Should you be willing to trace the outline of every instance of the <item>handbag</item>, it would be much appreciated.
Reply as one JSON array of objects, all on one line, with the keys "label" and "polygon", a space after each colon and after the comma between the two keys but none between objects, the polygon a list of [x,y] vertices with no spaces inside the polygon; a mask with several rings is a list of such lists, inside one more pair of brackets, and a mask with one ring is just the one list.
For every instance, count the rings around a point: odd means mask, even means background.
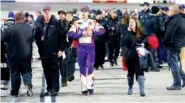
[{"label": "handbag", "polygon": [[122,57],[122,69],[123,71],[127,71],[128,69],[126,63],[126,61],[124,57]]}]

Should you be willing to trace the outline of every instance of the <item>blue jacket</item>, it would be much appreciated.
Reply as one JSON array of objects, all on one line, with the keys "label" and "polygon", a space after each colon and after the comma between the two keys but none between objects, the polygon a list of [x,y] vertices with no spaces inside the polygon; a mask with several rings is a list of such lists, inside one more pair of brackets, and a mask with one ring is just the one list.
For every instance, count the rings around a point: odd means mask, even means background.
[{"label": "blue jacket", "polygon": [[147,20],[145,21],[144,30],[146,35],[154,35],[155,33],[155,35],[159,33],[159,29],[158,31],[156,27],[159,27],[160,26],[156,24],[158,24],[157,18],[158,20],[157,16],[151,15],[149,15]]},{"label": "blue jacket", "polygon": [[138,18],[140,22],[142,27],[145,25],[145,21],[146,21],[149,15],[150,11],[150,10],[145,11],[141,10],[143,11],[139,12],[139,14]]}]

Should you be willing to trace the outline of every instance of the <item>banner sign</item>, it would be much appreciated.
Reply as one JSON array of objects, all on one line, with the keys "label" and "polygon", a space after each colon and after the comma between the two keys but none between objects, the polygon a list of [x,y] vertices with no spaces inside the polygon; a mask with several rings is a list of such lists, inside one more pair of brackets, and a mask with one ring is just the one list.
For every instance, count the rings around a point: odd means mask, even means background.
[{"label": "banner sign", "polygon": [[93,0],[93,3],[127,3],[127,0]]}]

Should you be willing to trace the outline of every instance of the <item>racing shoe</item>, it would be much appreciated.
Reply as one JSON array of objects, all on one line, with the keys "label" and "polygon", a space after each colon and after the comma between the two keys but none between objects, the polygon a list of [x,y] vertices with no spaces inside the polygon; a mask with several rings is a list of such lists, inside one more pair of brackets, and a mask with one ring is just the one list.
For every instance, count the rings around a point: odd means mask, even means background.
[{"label": "racing shoe", "polygon": [[92,95],[94,94],[94,89],[88,89],[89,94]]},{"label": "racing shoe", "polygon": [[87,96],[88,95],[88,91],[82,91],[82,95]]}]

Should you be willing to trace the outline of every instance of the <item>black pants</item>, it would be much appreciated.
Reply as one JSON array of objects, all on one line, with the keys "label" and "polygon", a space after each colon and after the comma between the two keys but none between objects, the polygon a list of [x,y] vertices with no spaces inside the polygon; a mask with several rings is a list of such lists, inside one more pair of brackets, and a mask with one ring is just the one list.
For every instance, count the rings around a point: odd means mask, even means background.
[{"label": "black pants", "polygon": [[66,58],[65,59],[61,58],[59,58],[59,66],[62,79],[62,81],[63,81],[67,82],[68,78],[68,60],[69,56],[68,58],[69,50],[66,49],[65,52]]},{"label": "black pants", "polygon": [[4,68],[1,68],[1,80],[4,80],[9,81],[10,79],[10,72],[8,67]]},{"label": "black pants", "polygon": [[117,35],[112,35],[114,36],[110,36],[109,39],[108,43],[109,53],[109,59],[110,63],[114,63],[115,60],[116,62],[119,55],[120,45],[120,37]]},{"label": "black pants", "polygon": [[127,58],[126,62],[128,70],[128,75],[126,76],[133,78],[134,78],[134,75],[136,75],[136,81],[139,75],[140,76],[144,76],[144,70],[140,68],[139,59],[138,55],[136,50],[134,50],[130,52]]},{"label": "black pants", "polygon": [[9,61],[11,62],[9,62],[11,74],[11,87],[12,87],[11,91],[11,95],[18,95],[19,90],[21,83],[21,76],[22,74],[23,81],[25,85],[27,84],[32,85],[32,71],[31,64],[31,60],[27,60],[29,61],[22,61],[17,63]]},{"label": "black pants", "polygon": [[51,91],[52,90],[58,92],[60,88],[59,85],[59,73],[58,62],[58,58],[55,54],[55,56],[53,56],[49,58],[41,58],[41,60],[44,71],[46,82],[47,86],[46,90],[47,88],[47,91]]},{"label": "black pants", "polygon": [[97,68],[102,65],[104,64],[104,60],[106,55],[106,49],[105,42],[96,42],[95,45],[95,62],[94,67]]},{"label": "black pants", "polygon": [[[3,50],[3,46],[2,44],[1,58],[1,68],[0,66],[1,70],[1,80],[9,81],[10,79],[10,73],[8,65],[9,63],[8,64],[9,60],[8,62],[6,55],[5,57],[5,54]],[[4,47],[4,49],[5,49],[5,48]]]},{"label": "black pants", "polygon": [[75,72],[75,64],[77,56],[76,52],[76,48],[72,48],[69,50],[68,59],[68,76],[73,76]]}]

